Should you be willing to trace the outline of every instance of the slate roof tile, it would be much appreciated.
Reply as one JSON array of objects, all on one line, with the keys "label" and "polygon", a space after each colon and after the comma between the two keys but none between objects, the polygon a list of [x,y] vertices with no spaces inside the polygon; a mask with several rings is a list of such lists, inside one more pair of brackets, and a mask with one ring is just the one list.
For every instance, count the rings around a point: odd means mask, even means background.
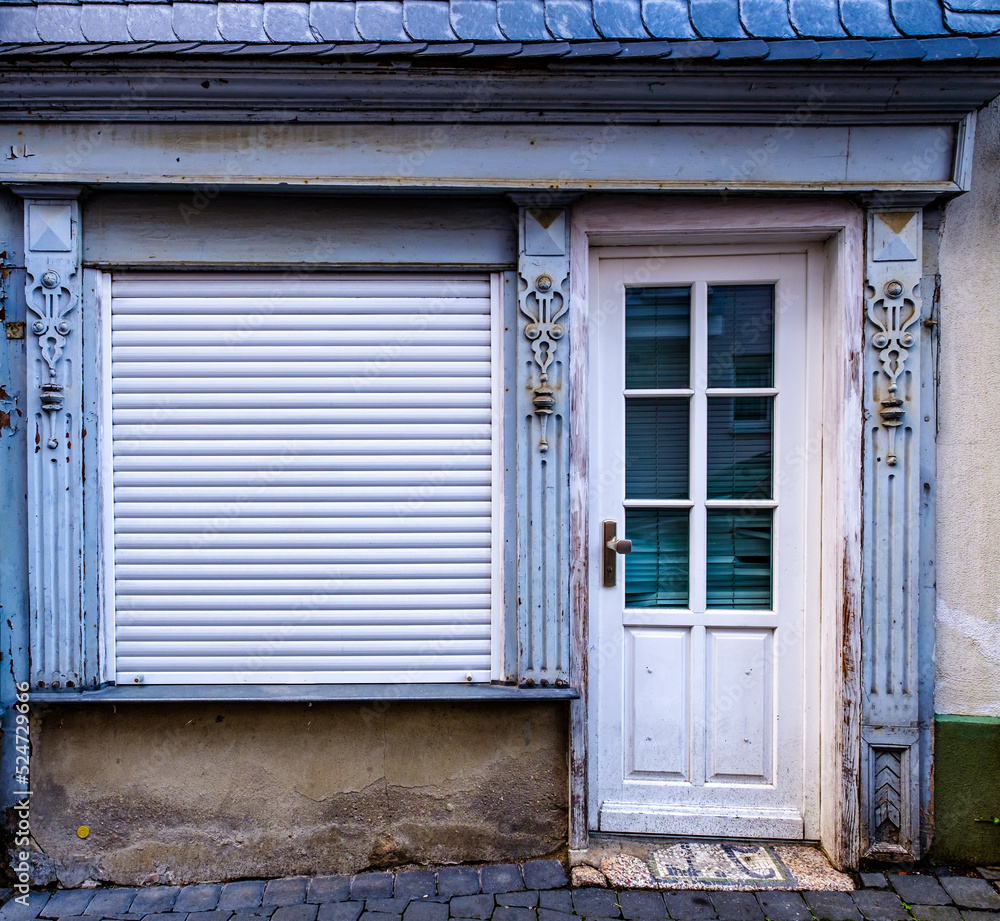
[{"label": "slate roof tile", "polygon": [[643,21],[647,30],[656,38],[665,38],[679,40],[698,38],[691,25],[687,0],[642,0]]},{"label": "slate roof tile", "polygon": [[871,43],[873,48],[872,61],[898,60],[922,60],[925,54],[922,43],[913,39],[900,39],[898,40],[875,42]]},{"label": "slate roof tile", "polygon": [[222,36],[218,29],[218,10],[216,4],[208,2],[175,2],[172,6],[173,19],[172,23],[173,31],[181,41],[222,41]]},{"label": "slate roof tile", "polygon": [[786,0],[739,0],[740,19],[744,29],[749,35],[759,38],[793,38],[797,37],[790,23],[788,9]]},{"label": "slate roof tile", "polygon": [[144,2],[128,4],[127,27],[132,40],[139,41],[166,42],[176,41],[177,37],[172,28],[172,12],[169,5]]},{"label": "slate roof tile", "polygon": [[450,24],[448,0],[403,0],[403,26],[409,36],[427,41],[431,40],[444,41],[455,40],[456,36]]},{"label": "slate roof tile", "polygon": [[844,40],[823,41],[817,43],[821,49],[820,60],[827,61],[866,61],[871,59],[874,53],[874,46],[866,40],[846,39]]},{"label": "slate roof tile", "polygon": [[891,38],[898,37],[899,33],[892,21],[888,0],[840,0],[841,22],[849,34],[857,37],[874,38],[872,37]]},{"label": "slate roof tile", "polygon": [[941,35],[948,33],[943,18],[943,11],[939,0],[890,0],[890,8],[893,20],[898,29],[907,36],[918,36]]},{"label": "slate roof tile", "polygon": [[403,27],[403,6],[401,0],[358,0],[356,7],[356,26],[363,40],[379,42],[406,42],[410,40]]},{"label": "slate roof tile", "polygon": [[361,36],[356,27],[355,18],[355,3],[344,0],[314,0],[310,5],[310,27],[322,40],[334,42],[350,42],[361,41]]},{"label": "slate roof tile", "polygon": [[1000,59],[1000,38],[996,37],[990,37],[988,38],[981,38],[974,40],[976,46],[978,51],[977,57],[980,61],[995,60]]},{"label": "slate roof tile", "polygon": [[768,61],[801,60],[811,60],[818,59],[822,53],[820,44],[813,40],[804,39],[792,41],[774,41],[768,43],[769,50]]},{"label": "slate roof tile", "polygon": [[957,37],[929,39],[920,43],[925,50],[924,61],[972,59],[978,56],[979,50],[976,44],[970,38],[955,36]]},{"label": "slate roof tile", "polygon": [[747,38],[746,34],[740,25],[738,3],[731,0],[689,0],[691,21],[696,32],[703,38]]},{"label": "slate roof tile", "polygon": [[646,38],[650,37],[643,24],[640,0],[593,0],[594,8],[594,17],[597,28],[603,37],[610,39],[625,38]]},{"label": "slate roof tile", "polygon": [[977,34],[991,34],[1000,30],[1000,15],[985,13],[961,13],[945,10],[945,23],[953,32]]},{"label": "slate roof tile", "polygon": [[760,60],[768,57],[770,49],[764,41],[757,39],[748,39],[729,42],[718,42],[719,52],[717,60]]},{"label": "slate roof tile", "polygon": [[[47,0],[35,3],[0,0],[0,43],[26,45],[32,54],[51,44],[78,53],[183,53],[182,43],[207,43],[201,53],[227,53],[224,43],[239,45],[238,55],[268,54],[303,55],[319,43],[335,43],[315,54],[441,55],[586,57],[615,55],[621,59],[717,57],[721,60],[928,61],[972,59],[977,54],[973,38],[1000,35],[1000,0],[879,0],[311,0]],[[155,44],[153,49],[128,47],[129,42]],[[99,51],[84,46],[98,42]],[[101,43],[114,43],[111,52]]]},{"label": "slate roof tile", "polygon": [[507,40],[519,42],[544,41],[551,38],[545,24],[545,12],[543,0],[497,0],[496,4],[498,25]]},{"label": "slate roof tile", "polygon": [[815,38],[833,38],[846,37],[846,33],[840,21],[838,0],[789,0],[789,16],[792,26],[800,36]]},{"label": "slate roof tile", "polygon": [[593,23],[593,8],[590,0],[546,0],[545,7],[546,26],[553,36],[559,39],[595,39],[600,38]]},{"label": "slate roof tile", "polygon": [[495,0],[451,0],[451,26],[460,39],[479,42],[504,41],[504,37],[497,22],[497,6]]},{"label": "slate roof tile", "polygon": [[957,12],[1000,12],[1000,0],[944,0],[944,5],[946,9]]},{"label": "slate roof tile", "polygon": [[[128,42],[130,38],[127,27],[127,7],[108,3],[86,3],[81,6],[81,29],[88,42]],[[216,14],[213,6],[213,20]]]},{"label": "slate roof tile", "polygon": [[0,21],[0,43],[34,43],[40,41],[36,27],[36,10],[34,6],[5,6]]},{"label": "slate roof tile", "polygon": [[218,29],[226,42],[267,42],[268,38],[263,29],[263,8],[261,4],[241,2],[235,0],[235,2],[219,2]]},{"label": "slate roof tile", "polygon": [[38,5],[36,13],[36,28],[38,37],[44,42],[83,42],[87,40],[81,29],[81,7],[77,5],[69,5],[61,3],[46,3]]}]

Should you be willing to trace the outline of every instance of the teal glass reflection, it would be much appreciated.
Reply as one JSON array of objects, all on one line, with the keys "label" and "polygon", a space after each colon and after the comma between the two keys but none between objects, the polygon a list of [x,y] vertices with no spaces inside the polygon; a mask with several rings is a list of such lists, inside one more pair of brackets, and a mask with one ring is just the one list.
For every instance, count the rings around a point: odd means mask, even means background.
[{"label": "teal glass reflection", "polygon": [[709,388],[756,387],[773,387],[774,285],[713,285],[708,288],[708,366],[707,384]]},{"label": "teal glass reflection", "polygon": [[625,603],[627,607],[659,607],[686,608],[688,604],[689,546],[689,509],[626,509],[625,534],[632,542],[632,552],[625,557]]},{"label": "teal glass reflection", "polygon": [[689,398],[637,398],[626,398],[626,498],[680,499],[689,497]]},{"label": "teal glass reflection", "polygon": [[625,311],[626,388],[635,389],[659,389],[688,388],[690,380],[690,289],[686,287],[660,288],[626,288]]},{"label": "teal glass reflection", "polygon": [[772,610],[772,531],[773,509],[708,509],[707,514],[707,608]]},{"label": "teal glass reflection", "polygon": [[773,434],[773,397],[709,397],[707,417],[707,495],[709,499],[741,498],[768,499],[772,498]]}]

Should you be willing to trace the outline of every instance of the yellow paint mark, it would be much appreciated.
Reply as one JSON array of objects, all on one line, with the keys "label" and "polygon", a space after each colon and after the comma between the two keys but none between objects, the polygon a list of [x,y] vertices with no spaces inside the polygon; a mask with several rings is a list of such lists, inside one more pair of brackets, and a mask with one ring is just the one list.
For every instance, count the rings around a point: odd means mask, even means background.
[{"label": "yellow paint mark", "polygon": [[84,839],[88,837],[90,833],[89,827],[85,825],[78,826],[77,832],[76,832],[79,838]]}]

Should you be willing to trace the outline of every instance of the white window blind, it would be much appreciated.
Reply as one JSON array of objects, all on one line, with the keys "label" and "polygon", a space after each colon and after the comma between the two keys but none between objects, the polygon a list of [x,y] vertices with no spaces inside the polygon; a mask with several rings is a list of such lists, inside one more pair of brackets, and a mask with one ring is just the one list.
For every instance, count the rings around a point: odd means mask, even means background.
[{"label": "white window blind", "polygon": [[116,274],[110,283],[110,462],[113,484],[113,642],[117,684],[490,681],[493,619],[499,616],[499,479],[497,280],[489,276],[353,275],[307,276]]}]

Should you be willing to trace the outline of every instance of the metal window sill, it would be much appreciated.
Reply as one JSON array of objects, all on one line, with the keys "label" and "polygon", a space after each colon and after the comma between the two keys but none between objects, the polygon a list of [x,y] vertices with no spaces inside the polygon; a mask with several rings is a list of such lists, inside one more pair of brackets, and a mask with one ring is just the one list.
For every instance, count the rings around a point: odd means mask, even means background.
[{"label": "metal window sill", "polygon": [[179,685],[108,686],[94,690],[37,690],[30,692],[30,703],[59,704],[165,702],[305,702],[346,700],[353,701],[505,701],[570,700],[579,698],[579,691],[569,687],[519,687],[511,685],[411,684],[364,684],[276,685]]}]

